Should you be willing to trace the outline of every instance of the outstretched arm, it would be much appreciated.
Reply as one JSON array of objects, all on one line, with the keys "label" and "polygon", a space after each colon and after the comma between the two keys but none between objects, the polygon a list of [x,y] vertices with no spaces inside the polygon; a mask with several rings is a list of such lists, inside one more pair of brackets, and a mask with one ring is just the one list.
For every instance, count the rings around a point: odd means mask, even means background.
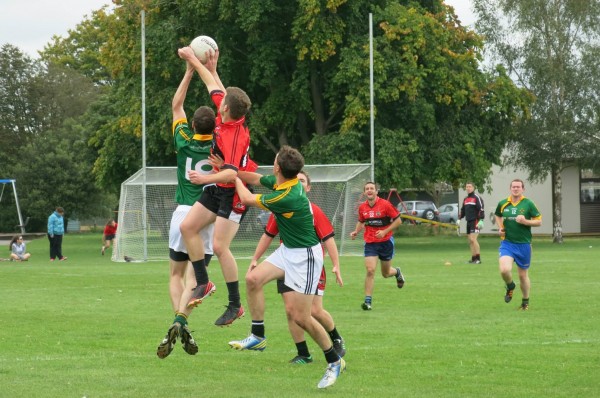
[{"label": "outstretched arm", "polygon": [[220,88],[221,90],[225,92],[225,88],[221,81],[219,76],[217,72],[217,66],[219,55],[219,51],[218,48],[215,52],[207,51],[207,60],[205,64],[206,67],[212,75],[216,83]]},{"label": "outstretched arm", "polygon": [[240,178],[236,178],[235,181],[236,186],[236,190],[241,201],[244,205],[249,206],[259,207],[259,206],[256,200],[256,195],[250,192]]},{"label": "outstretched arm", "polygon": [[236,177],[236,171],[232,169],[223,169],[216,173],[204,174],[199,172],[195,170],[188,170],[188,178],[193,184],[202,185],[217,183],[229,183],[233,181]]},{"label": "outstretched arm", "polygon": [[178,53],[179,57],[185,60],[193,66],[206,86],[209,93],[215,90],[221,90],[220,86],[216,82],[214,77],[210,71],[201,63],[195,55],[190,46],[178,49]]},{"label": "outstretched arm", "polygon": [[175,94],[172,101],[172,105],[173,121],[184,118],[186,118],[186,116],[183,105],[185,100],[189,85],[193,76],[194,70],[192,66],[189,62],[186,62],[186,71],[182,80]]},{"label": "outstretched arm", "polygon": [[238,177],[245,183],[251,185],[260,185],[260,179],[262,175],[258,173],[245,171],[238,171]]}]

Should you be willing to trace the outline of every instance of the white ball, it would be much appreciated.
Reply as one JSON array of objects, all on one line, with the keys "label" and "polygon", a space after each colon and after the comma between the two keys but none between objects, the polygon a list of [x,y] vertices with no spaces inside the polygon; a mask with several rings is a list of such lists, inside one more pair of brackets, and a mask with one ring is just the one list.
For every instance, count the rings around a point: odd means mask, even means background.
[{"label": "white ball", "polygon": [[205,63],[207,59],[206,54],[207,51],[214,52],[218,49],[217,43],[211,37],[207,36],[199,36],[194,38],[190,44],[190,46],[193,50],[197,58],[203,63]]}]

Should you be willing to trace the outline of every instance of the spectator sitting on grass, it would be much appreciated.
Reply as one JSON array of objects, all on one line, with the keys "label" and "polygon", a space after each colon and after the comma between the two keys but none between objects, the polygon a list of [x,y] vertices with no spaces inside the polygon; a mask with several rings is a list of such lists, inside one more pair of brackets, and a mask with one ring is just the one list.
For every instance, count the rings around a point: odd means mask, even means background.
[{"label": "spectator sitting on grass", "polygon": [[11,261],[28,261],[30,254],[26,252],[26,245],[24,241],[22,236],[14,236],[11,241],[9,245],[11,252],[10,257]]}]

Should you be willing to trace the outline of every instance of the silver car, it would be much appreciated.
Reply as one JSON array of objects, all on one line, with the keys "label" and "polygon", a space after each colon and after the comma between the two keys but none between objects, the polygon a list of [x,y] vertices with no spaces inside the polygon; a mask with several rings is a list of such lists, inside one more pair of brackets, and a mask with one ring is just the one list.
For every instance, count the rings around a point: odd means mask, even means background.
[{"label": "silver car", "polygon": [[439,217],[439,221],[445,223],[449,223],[454,224],[458,220],[459,214],[459,207],[458,203],[452,203],[448,204],[440,205],[439,212],[440,210]]},{"label": "silver car", "polygon": [[[412,216],[426,219],[432,221],[437,221],[438,219],[439,212],[437,208],[433,202],[429,201],[402,201],[397,206],[398,211],[402,214],[406,214]],[[404,222],[412,222],[405,218]]]}]

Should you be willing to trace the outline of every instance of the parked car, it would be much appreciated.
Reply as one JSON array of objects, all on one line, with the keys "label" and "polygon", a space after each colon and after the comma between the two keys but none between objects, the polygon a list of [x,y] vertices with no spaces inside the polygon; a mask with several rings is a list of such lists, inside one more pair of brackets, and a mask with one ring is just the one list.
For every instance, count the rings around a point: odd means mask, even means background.
[{"label": "parked car", "polygon": [[[439,212],[437,208],[433,202],[429,201],[403,201],[398,204],[397,208],[401,214],[404,214],[433,221],[438,221]],[[404,222],[412,222],[406,218]],[[415,222],[419,223],[418,221]]]},{"label": "parked car", "polygon": [[257,217],[257,221],[260,226],[264,229],[266,226],[268,222],[271,212],[263,210],[261,210]]},{"label": "parked car", "polygon": [[449,204],[445,204],[440,206],[439,211],[439,221],[445,223],[454,223],[458,220],[459,212],[459,207],[458,203],[451,203]]}]

